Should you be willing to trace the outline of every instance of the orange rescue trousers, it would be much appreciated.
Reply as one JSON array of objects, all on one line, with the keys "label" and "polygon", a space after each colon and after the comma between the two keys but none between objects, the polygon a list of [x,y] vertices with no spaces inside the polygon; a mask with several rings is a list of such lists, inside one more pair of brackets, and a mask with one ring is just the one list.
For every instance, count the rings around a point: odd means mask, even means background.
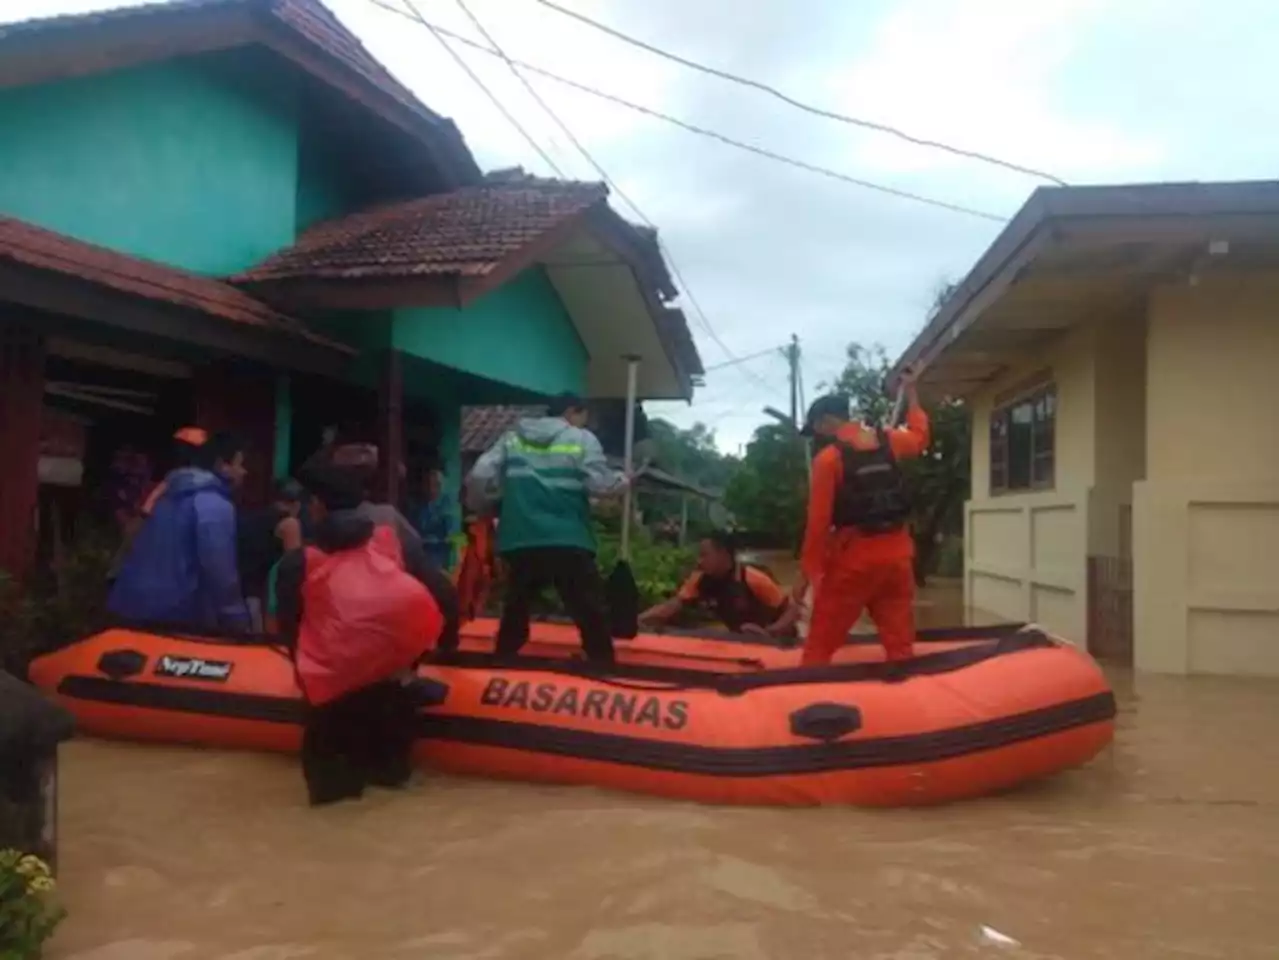
[{"label": "orange rescue trousers", "polygon": [[865,609],[869,612],[884,646],[887,660],[903,660],[911,657],[915,635],[913,603],[916,588],[912,558],[882,561],[837,556],[830,559],[815,591],[814,604],[802,657],[802,665],[823,665],[831,662],[833,656],[847,640],[848,635]]}]

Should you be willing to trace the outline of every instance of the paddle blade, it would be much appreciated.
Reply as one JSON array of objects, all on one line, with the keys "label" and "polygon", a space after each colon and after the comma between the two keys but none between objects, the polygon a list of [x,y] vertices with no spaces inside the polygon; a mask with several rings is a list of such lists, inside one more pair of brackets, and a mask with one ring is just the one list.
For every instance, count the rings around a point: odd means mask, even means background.
[{"label": "paddle blade", "polygon": [[640,598],[637,585],[630,564],[625,561],[618,561],[606,582],[606,601],[612,634],[615,638],[630,639],[638,635],[639,629]]}]

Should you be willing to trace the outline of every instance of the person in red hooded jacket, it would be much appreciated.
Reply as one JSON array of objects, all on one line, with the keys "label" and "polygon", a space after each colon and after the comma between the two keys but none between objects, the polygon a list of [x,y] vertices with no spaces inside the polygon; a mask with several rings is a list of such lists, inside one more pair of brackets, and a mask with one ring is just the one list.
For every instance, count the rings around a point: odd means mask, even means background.
[{"label": "person in red hooded jacket", "polygon": [[315,526],[314,545],[291,551],[282,559],[277,576],[278,621],[282,637],[293,649],[298,678],[306,703],[301,763],[312,806],[361,796],[366,786],[400,787],[408,781],[419,693],[405,675],[422,657],[442,643],[457,647],[458,603],[452,583],[428,559],[418,539],[399,535],[393,525],[376,523],[359,510],[364,496],[358,473],[327,464],[307,471],[302,480],[312,495],[310,507]]},{"label": "person in red hooded jacket", "polygon": [[804,540],[801,553],[801,573],[793,587],[793,598],[800,603],[811,582],[814,588],[813,608],[802,657],[803,665],[828,664],[866,608],[876,626],[888,661],[910,659],[914,641],[914,544],[908,524],[910,504],[898,461],[922,455],[930,440],[929,418],[917,400],[914,369],[901,375],[908,402],[906,427],[885,429],[850,420],[849,398],[835,394],[818,398],[808,410],[803,433],[825,443],[814,458]]}]

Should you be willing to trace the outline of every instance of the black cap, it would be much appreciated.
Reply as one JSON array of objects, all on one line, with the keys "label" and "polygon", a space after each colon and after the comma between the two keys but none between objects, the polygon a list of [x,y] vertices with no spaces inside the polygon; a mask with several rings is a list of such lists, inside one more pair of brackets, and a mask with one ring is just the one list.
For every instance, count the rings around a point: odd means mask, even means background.
[{"label": "black cap", "polygon": [[586,401],[576,394],[567,392],[552,397],[547,406],[548,415],[554,417],[563,416],[572,411],[588,409]]},{"label": "black cap", "polygon": [[829,394],[818,398],[812,403],[807,412],[804,423],[800,431],[803,436],[813,436],[815,423],[826,416],[834,416],[846,421],[850,418],[850,400],[848,396],[837,394]]},{"label": "black cap", "polygon": [[301,479],[307,490],[319,499],[328,510],[355,509],[364,500],[361,474],[356,468],[339,466],[328,464],[317,464],[304,471]]}]

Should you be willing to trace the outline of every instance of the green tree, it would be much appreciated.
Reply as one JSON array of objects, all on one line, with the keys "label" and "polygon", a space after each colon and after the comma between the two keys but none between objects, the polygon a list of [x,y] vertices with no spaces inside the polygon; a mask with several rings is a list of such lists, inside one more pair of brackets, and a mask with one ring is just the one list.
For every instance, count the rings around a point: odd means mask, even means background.
[{"label": "green tree", "polygon": [[655,465],[681,479],[710,491],[723,491],[737,463],[736,458],[721,453],[716,445],[714,431],[700,422],[687,429],[682,429],[659,417],[648,421],[649,437],[653,445],[655,456]]},{"label": "green tree", "polygon": [[803,444],[793,429],[777,422],[759,426],[747,446],[743,460],[729,482],[725,495],[725,505],[733,515],[738,527],[774,540],[781,544],[797,544],[803,528],[807,481]]},{"label": "green tree", "polygon": [[[687,429],[682,429],[658,417],[648,420],[648,433],[653,455],[652,465],[710,493],[720,493],[724,491],[738,463],[736,458],[721,453],[715,442],[715,432],[700,422]],[[646,524],[653,528],[671,530],[678,527],[682,508],[681,495],[646,492],[641,501]],[[691,498],[689,504],[689,526],[694,533],[714,526],[706,500]]]}]

